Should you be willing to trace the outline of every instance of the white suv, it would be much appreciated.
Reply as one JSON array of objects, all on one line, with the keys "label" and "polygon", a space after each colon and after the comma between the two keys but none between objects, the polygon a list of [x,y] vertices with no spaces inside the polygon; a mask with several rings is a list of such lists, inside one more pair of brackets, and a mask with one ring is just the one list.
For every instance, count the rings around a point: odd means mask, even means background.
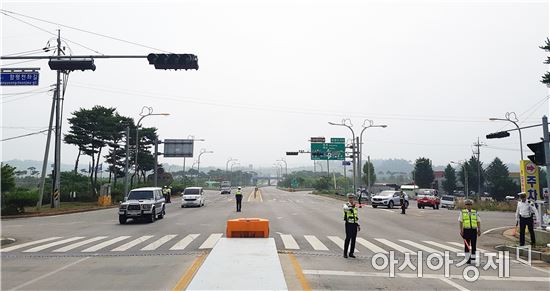
[{"label": "white suv", "polygon": [[142,218],[146,219],[150,222],[154,222],[157,217],[161,219],[166,215],[165,206],[165,199],[162,194],[162,189],[155,187],[147,187],[145,188],[139,188],[131,190],[123,203],[119,207],[119,212],[118,210],[120,224],[125,224],[128,218],[138,219]]}]

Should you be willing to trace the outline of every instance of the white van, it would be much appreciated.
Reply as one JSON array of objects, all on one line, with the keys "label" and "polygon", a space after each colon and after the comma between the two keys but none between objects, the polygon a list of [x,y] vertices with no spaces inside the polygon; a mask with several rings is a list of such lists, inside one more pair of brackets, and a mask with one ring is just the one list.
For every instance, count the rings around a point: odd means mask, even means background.
[{"label": "white van", "polygon": [[442,208],[453,209],[455,208],[455,196],[445,195],[441,197],[441,203],[440,205]]},{"label": "white van", "polygon": [[187,187],[189,188],[185,188],[182,194],[182,201],[181,208],[182,208],[189,206],[196,206],[200,207],[205,205],[205,199],[204,192],[202,187]]}]

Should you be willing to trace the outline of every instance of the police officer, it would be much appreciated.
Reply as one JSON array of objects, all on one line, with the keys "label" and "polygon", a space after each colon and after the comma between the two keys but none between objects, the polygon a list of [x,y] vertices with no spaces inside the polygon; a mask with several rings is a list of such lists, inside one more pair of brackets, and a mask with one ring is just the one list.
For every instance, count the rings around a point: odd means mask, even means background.
[{"label": "police officer", "polygon": [[241,187],[239,186],[237,191],[235,193],[236,204],[237,212],[241,212],[241,208],[242,194]]},{"label": "police officer", "polygon": [[[344,216],[346,235],[344,247],[344,258],[348,258],[348,248],[349,250],[349,257],[355,258],[354,253],[357,232],[360,231],[360,227],[358,223],[358,213],[357,208],[354,201],[355,195],[350,193],[351,194],[347,194],[348,202],[344,204],[343,208],[344,212]],[[351,241],[351,249],[349,247]]]},{"label": "police officer", "polygon": [[400,196],[401,210],[401,214],[407,214],[405,213],[406,211],[406,202],[407,200],[405,199],[405,195],[408,195],[403,191],[401,191]]},{"label": "police officer", "polygon": [[525,246],[525,227],[527,227],[529,231],[531,239],[531,245],[534,246],[535,242],[534,221],[533,218],[537,215],[537,210],[531,202],[527,201],[527,197],[526,193],[520,193],[520,197],[521,201],[519,201],[517,206],[516,213],[516,227],[519,223],[520,237],[520,246]]},{"label": "police officer", "polygon": [[476,249],[477,237],[481,235],[480,224],[480,219],[479,215],[476,210],[472,209],[473,200],[468,199],[464,202],[466,208],[461,211],[458,221],[459,221],[460,231],[461,236],[464,240],[465,248],[465,253],[470,253],[467,263],[470,264],[471,262],[476,260]]},{"label": "police officer", "polygon": [[162,193],[166,203],[168,203],[169,199],[169,190],[167,186],[163,186]]}]

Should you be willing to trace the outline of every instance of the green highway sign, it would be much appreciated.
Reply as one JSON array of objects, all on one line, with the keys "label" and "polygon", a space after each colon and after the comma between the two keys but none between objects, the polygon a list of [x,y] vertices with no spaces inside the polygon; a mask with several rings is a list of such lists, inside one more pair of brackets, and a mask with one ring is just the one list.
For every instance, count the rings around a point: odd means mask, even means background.
[{"label": "green highway sign", "polygon": [[345,138],[331,138],[331,143],[340,143],[345,144]]},{"label": "green highway sign", "polygon": [[311,160],[345,160],[345,143],[311,143]]}]

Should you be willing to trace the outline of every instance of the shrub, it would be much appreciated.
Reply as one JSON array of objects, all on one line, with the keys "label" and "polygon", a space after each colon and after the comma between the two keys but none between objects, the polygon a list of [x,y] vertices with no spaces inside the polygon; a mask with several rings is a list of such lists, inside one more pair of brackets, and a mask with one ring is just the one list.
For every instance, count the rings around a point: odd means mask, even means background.
[{"label": "shrub", "polygon": [[2,194],[2,214],[18,214],[24,212],[24,207],[29,206],[35,206],[38,201],[38,192],[35,190],[17,190],[14,192]]}]

